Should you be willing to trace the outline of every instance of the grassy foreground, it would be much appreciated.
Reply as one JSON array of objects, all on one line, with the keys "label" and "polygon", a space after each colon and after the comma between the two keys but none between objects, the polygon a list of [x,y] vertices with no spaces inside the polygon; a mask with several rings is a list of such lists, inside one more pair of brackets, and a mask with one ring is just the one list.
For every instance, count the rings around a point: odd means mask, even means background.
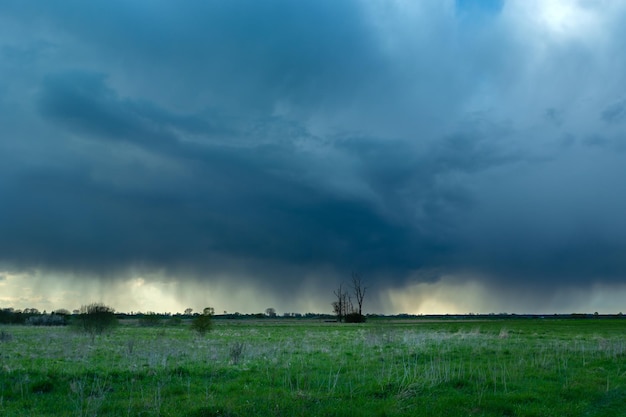
[{"label": "grassy foreground", "polygon": [[536,320],[421,322],[372,322],[361,325],[343,325],[306,321],[217,323],[213,332],[199,338],[186,327],[143,328],[123,324],[112,333],[92,339],[67,328],[0,327],[6,337],[0,342],[0,416],[401,416],[626,416],[626,320]]}]

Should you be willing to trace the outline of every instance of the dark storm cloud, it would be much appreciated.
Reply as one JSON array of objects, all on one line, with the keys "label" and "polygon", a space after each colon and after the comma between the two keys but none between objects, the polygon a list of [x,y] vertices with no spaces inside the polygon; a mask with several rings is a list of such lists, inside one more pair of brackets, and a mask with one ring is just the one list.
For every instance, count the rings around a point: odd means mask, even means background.
[{"label": "dark storm cloud", "polygon": [[[142,183],[132,186],[93,179],[90,165],[97,160],[50,172],[30,172],[21,176],[6,191],[5,219],[13,219],[10,225],[5,223],[3,252],[26,262],[40,262],[63,268],[90,268],[99,269],[133,263],[186,262],[205,264],[202,260],[216,254],[313,263],[321,259],[330,262],[351,261],[360,256],[370,260],[373,251],[383,251],[384,245],[368,243],[372,235],[381,242],[402,241],[403,231],[379,217],[367,203],[332,195],[307,182],[298,173],[307,169],[308,161],[291,147],[274,145],[234,148],[222,145],[183,143],[174,132],[196,131],[199,125],[205,125],[204,134],[211,134],[208,124],[191,117],[181,118],[156,108],[145,110],[140,103],[120,100],[97,75],[73,72],[46,79],[39,95],[39,107],[42,115],[64,131],[89,140],[103,141],[108,149],[125,143],[183,165],[188,172],[173,176],[156,172],[142,179],[141,167],[118,165],[110,175],[139,179]],[[354,238],[362,240],[364,255],[356,254],[348,240]],[[387,251],[392,259],[407,257]]]},{"label": "dark storm cloud", "polygon": [[[183,118],[152,107],[145,111],[140,103],[119,99],[99,75],[73,72],[46,78],[39,93],[39,112],[65,132],[114,147],[124,143],[182,165],[192,172],[173,175],[150,173],[138,187],[93,179],[89,165],[45,173],[28,173],[18,183],[8,217],[28,219],[28,223],[14,225],[15,238],[4,253],[15,253],[15,258],[34,256],[36,260],[52,267],[105,270],[135,263],[177,265],[195,264],[202,268],[219,256],[250,258],[314,267],[319,263],[333,265],[345,272],[356,266],[374,272],[400,276],[413,269],[452,261],[454,217],[471,207],[471,198],[463,186],[441,182],[449,172],[475,173],[516,159],[498,148],[488,139],[483,140],[475,133],[459,133],[442,139],[421,152],[409,142],[357,137],[338,140],[324,152],[335,152],[345,161],[351,160],[357,177],[373,195],[361,196],[333,190],[332,184],[343,180],[328,167],[317,167],[327,155],[316,156],[279,141],[264,145],[262,124],[277,124],[271,133],[282,133],[279,120],[259,121],[251,132],[241,128],[239,135],[258,135],[261,145],[233,147],[225,143],[186,143],[177,136],[205,124],[204,134],[211,136],[210,124],[191,116]],[[135,166],[119,165],[111,175],[142,179]],[[300,135],[308,135],[304,129],[297,129]],[[27,196],[20,196],[22,190],[30,190]]]},{"label": "dark storm cloud", "polygon": [[[373,74],[382,63],[370,48],[375,44],[357,2],[311,2],[304,6],[292,2],[272,1],[260,3],[252,1],[224,2],[193,2],[184,7],[166,2],[138,3],[130,7],[123,2],[86,4],[68,1],[55,5],[40,5],[32,8],[18,3],[4,7],[32,24],[51,27],[85,47],[76,47],[85,57],[123,63],[125,69],[139,79],[144,78],[151,82],[157,76],[165,83],[157,87],[166,90],[177,90],[187,99],[194,101],[194,95],[210,92],[211,97],[219,102],[204,105],[266,110],[277,96],[309,105],[312,101],[332,100],[362,88],[361,81]],[[329,89],[339,94],[327,95]],[[108,69],[107,63],[99,68]]]},{"label": "dark storm cloud", "polygon": [[[4,127],[0,148],[4,162],[0,169],[0,260],[6,264],[111,277],[136,267],[207,277],[251,265],[244,275],[270,284],[278,291],[288,291],[299,278],[278,273],[294,266],[301,272],[329,268],[344,277],[354,270],[362,271],[382,286],[401,286],[419,270],[423,279],[435,279],[442,273],[475,272],[496,287],[586,285],[598,281],[622,283],[625,275],[626,224],[622,220],[626,202],[620,181],[626,174],[621,148],[625,102],[600,79],[622,88],[623,58],[606,63],[590,42],[561,40],[543,44],[507,10],[522,3],[459,1],[437,4],[404,5],[344,1],[194,2],[180,5],[164,2],[57,2],[33,5],[21,1],[1,4],[0,81],[0,122]],[[603,27],[620,29],[623,13]],[[607,39],[606,50],[621,53],[618,45]],[[554,53],[539,53],[537,42]],[[568,65],[592,60],[593,66]]]},{"label": "dark storm cloud", "polygon": [[[65,172],[30,174],[21,180],[13,201],[20,201],[15,214],[24,206],[32,208],[26,224],[18,225],[15,230],[31,229],[5,250],[40,254],[42,261],[64,267],[94,264],[94,268],[105,268],[109,264],[176,262],[203,263],[202,259],[221,254],[303,264],[330,263],[349,269],[351,265],[361,265],[368,269],[406,270],[439,250],[420,239],[402,218],[384,213],[385,206],[394,211],[404,203],[399,193],[423,187],[415,201],[425,205],[429,217],[437,215],[436,205],[444,206],[456,198],[453,192],[439,197],[431,178],[419,178],[434,175],[464,158],[448,141],[437,149],[438,157],[431,163],[442,166],[433,170],[419,165],[425,162],[409,156],[413,149],[405,142],[383,144],[375,140],[356,139],[342,141],[336,147],[339,152],[356,158],[366,182],[382,200],[384,207],[379,208],[367,199],[345,196],[307,178],[317,161],[290,145],[275,144],[233,148],[226,145],[183,143],[174,132],[185,132],[191,119],[192,131],[203,123],[191,117],[181,118],[151,107],[149,115],[158,114],[158,118],[149,117],[138,103],[120,100],[99,75],[71,72],[46,79],[39,95],[40,113],[66,132],[113,145],[123,142],[181,163],[193,170],[193,175],[169,178],[172,188],[159,185],[160,175],[154,173],[140,189],[124,190],[124,184],[102,184],[89,177],[89,167]],[[475,160],[474,144],[468,144],[467,157]],[[311,173],[322,176],[321,181],[334,181],[328,173]],[[26,198],[16,198],[24,188],[32,191]],[[477,159],[461,169],[471,169],[482,162]],[[203,133],[210,134],[209,124]],[[43,227],[49,221],[53,227]]]}]

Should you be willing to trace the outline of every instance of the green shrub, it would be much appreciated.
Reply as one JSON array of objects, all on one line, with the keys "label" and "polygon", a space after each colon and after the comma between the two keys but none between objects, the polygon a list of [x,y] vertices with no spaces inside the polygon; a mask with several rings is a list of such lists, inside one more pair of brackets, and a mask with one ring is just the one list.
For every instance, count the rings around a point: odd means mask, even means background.
[{"label": "green shrub", "polygon": [[119,323],[114,313],[114,309],[101,303],[92,303],[92,304],[81,306],[79,315],[75,318],[75,324],[78,329],[87,333],[94,337],[112,329]]},{"label": "green shrub", "polygon": [[162,317],[156,313],[152,312],[148,312],[140,317],[139,320],[139,325],[145,327],[156,327],[161,325],[162,323]]},{"label": "green shrub", "polygon": [[354,313],[350,313],[345,316],[345,323],[363,323],[366,321],[366,317],[363,315],[356,312],[352,312]]},{"label": "green shrub", "polygon": [[196,316],[192,321],[191,325],[191,329],[195,331],[201,335],[204,335],[212,329],[213,322],[212,318],[213,314],[213,310],[210,308],[204,308],[204,314]]}]

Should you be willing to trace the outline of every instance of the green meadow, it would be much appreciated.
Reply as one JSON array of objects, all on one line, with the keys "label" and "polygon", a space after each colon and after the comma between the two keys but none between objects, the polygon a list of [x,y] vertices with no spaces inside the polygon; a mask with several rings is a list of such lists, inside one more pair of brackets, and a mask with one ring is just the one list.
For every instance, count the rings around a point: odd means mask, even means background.
[{"label": "green meadow", "polygon": [[0,416],[368,416],[626,416],[626,319],[511,319],[507,320],[410,321],[372,320],[364,324],[342,324],[303,320],[266,320],[216,321],[213,330],[203,337],[189,330],[188,322],[176,326],[142,327],[126,322],[107,334],[92,338],[66,327],[0,326]]}]

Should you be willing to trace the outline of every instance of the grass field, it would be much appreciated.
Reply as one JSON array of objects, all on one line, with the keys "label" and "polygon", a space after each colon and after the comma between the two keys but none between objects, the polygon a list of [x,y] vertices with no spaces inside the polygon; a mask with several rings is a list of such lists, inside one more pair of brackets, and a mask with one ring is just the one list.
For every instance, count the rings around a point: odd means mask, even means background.
[{"label": "grass field", "polygon": [[196,335],[184,324],[177,327],[144,328],[126,324],[105,335],[93,338],[65,328],[0,326],[0,416],[406,416],[626,416],[626,320],[528,320],[419,322],[375,320],[361,325],[322,323],[306,320],[217,322],[213,331],[203,338]]}]

